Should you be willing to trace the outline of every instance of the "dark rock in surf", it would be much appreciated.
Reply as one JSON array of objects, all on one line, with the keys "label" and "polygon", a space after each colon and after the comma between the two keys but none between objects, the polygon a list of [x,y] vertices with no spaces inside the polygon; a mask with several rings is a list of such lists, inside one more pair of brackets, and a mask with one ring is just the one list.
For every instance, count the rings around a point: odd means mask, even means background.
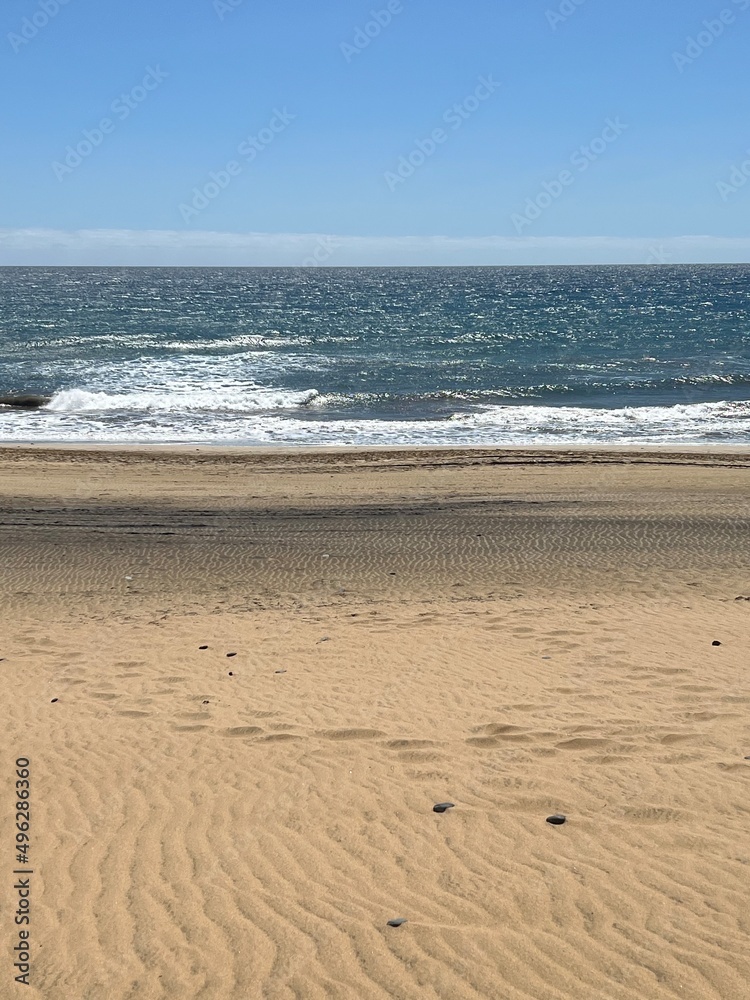
[{"label": "dark rock in surf", "polygon": [[21,409],[38,409],[43,407],[50,402],[51,397],[32,394],[11,394],[9,395],[0,395],[0,406]]},{"label": "dark rock in surf", "polygon": [[450,809],[455,808],[455,804],[450,802],[442,802],[444,803],[439,803],[433,806],[433,812],[438,813],[444,813]]},{"label": "dark rock in surf", "polygon": [[567,819],[565,815],[560,814],[556,814],[551,816],[547,817],[546,822],[551,825],[562,825],[566,823]]}]

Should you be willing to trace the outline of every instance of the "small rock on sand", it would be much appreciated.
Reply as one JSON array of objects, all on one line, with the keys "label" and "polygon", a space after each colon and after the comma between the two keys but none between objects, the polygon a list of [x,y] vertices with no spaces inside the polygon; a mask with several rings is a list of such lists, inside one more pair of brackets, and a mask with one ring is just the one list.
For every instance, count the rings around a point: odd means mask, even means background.
[{"label": "small rock on sand", "polygon": [[551,816],[547,817],[546,822],[552,825],[561,825],[565,824],[567,819],[565,815],[561,814],[556,814]]}]

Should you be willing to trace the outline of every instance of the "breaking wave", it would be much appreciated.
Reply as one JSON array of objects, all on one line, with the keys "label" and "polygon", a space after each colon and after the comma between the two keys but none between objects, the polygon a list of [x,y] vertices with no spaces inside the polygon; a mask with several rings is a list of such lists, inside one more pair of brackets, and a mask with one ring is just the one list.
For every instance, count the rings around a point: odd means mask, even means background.
[{"label": "breaking wave", "polygon": [[260,388],[239,389],[235,387],[230,390],[224,388],[157,391],[141,391],[114,393],[76,389],[64,390],[55,394],[45,408],[52,413],[69,414],[102,413],[106,411],[184,413],[199,411],[219,413],[224,412],[244,413],[258,411],[295,409],[309,404],[320,394],[314,389],[300,391]]}]

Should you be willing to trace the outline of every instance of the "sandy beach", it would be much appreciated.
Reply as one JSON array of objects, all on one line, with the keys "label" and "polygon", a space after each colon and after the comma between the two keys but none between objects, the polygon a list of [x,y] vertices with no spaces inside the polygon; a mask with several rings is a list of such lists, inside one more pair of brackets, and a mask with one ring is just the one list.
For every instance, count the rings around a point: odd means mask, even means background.
[{"label": "sandy beach", "polygon": [[750,672],[750,453],[743,451],[633,451],[445,449],[317,452],[213,449],[18,448],[0,449],[0,526],[4,777],[10,787],[17,759],[29,759],[30,987],[14,983],[16,826],[11,797],[0,817],[7,897],[2,995],[56,1000],[632,1000],[745,1000],[750,973]]}]

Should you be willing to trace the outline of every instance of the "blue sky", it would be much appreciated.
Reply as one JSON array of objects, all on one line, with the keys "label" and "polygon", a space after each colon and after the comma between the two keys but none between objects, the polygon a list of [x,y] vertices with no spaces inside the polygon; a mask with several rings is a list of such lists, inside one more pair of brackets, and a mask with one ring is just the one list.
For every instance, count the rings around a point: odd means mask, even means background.
[{"label": "blue sky", "polygon": [[316,253],[319,263],[523,263],[592,260],[750,260],[750,94],[745,84],[750,34],[750,0],[582,0],[404,0],[304,2],[300,0],[5,0],[0,15],[0,83],[6,96],[0,121],[0,263],[302,263]]}]

